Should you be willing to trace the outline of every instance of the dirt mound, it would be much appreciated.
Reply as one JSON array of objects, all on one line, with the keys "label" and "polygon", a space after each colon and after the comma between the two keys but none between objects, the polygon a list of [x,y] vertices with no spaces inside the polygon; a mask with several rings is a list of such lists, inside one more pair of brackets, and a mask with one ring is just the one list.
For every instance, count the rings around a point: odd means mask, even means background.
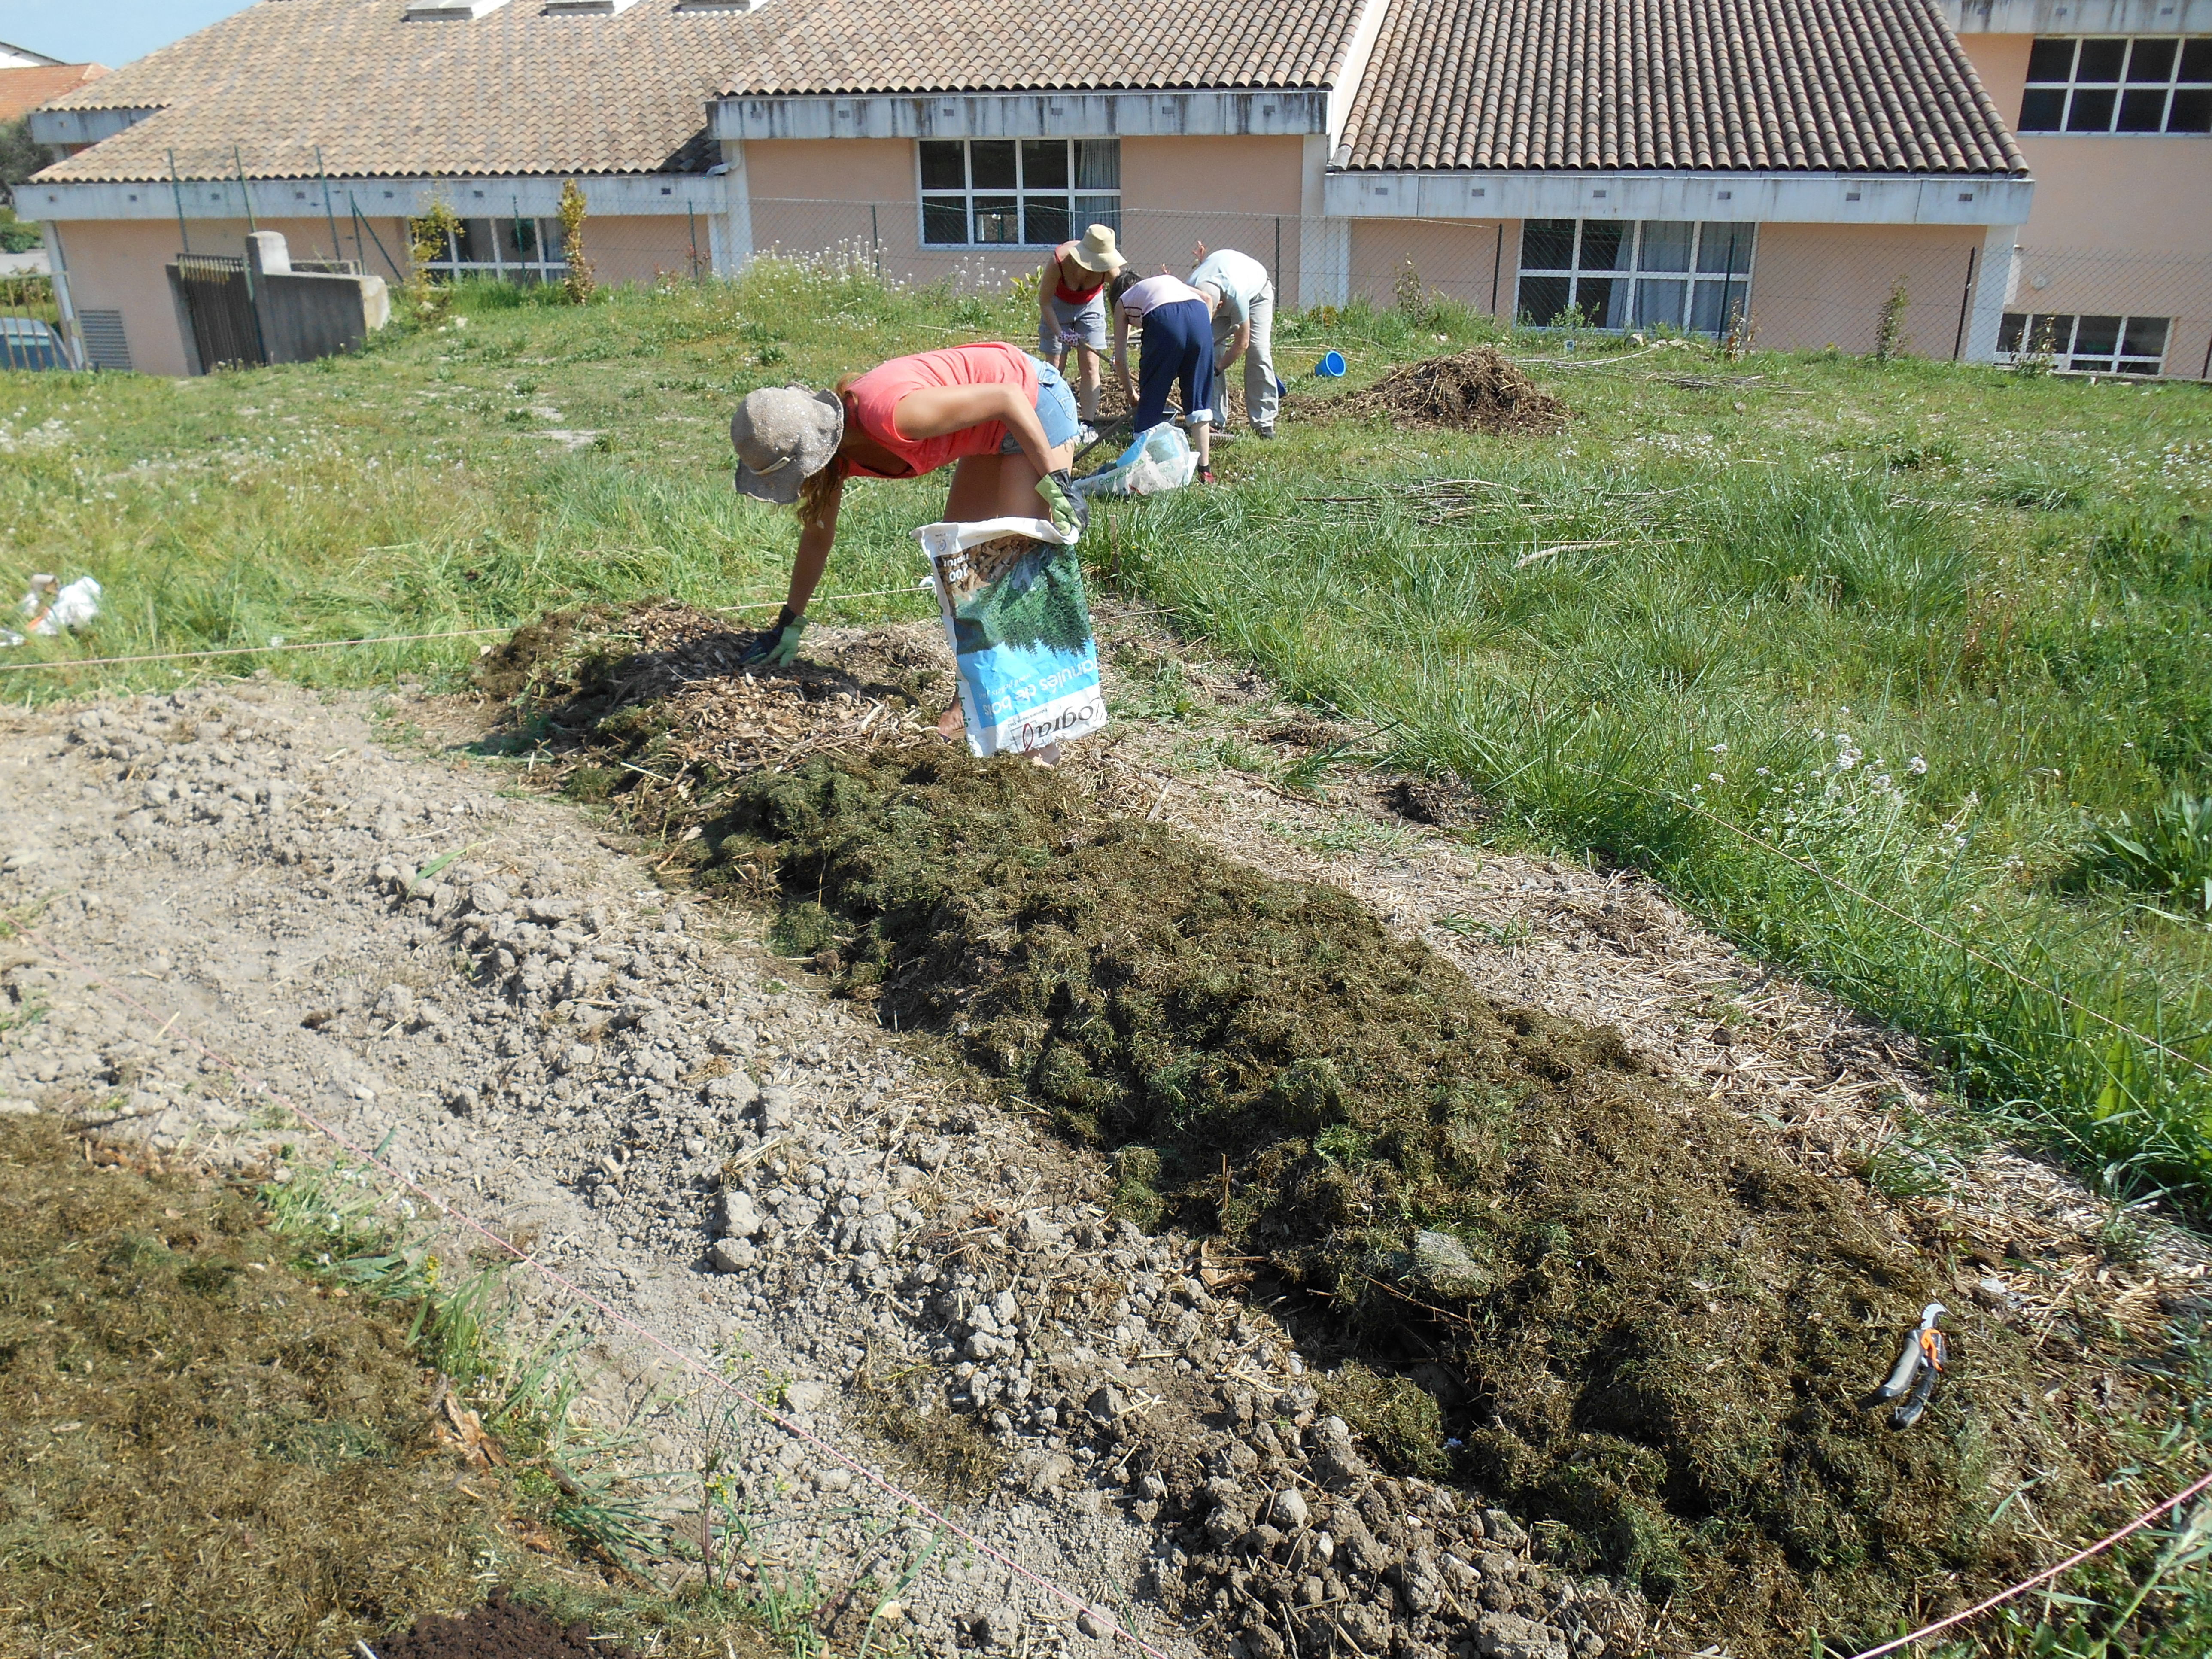
[{"label": "dirt mound", "polygon": [[[1869,1634],[2038,1562],[2042,1542],[2090,1519],[2096,1427],[2058,1419],[2038,1381],[2027,1338],[1970,1310],[1953,1316],[1952,1374],[1918,1429],[1894,1435],[1859,1406],[1937,1283],[1902,1239],[1871,1225],[1847,1189],[1784,1164],[1725,1112],[1645,1074],[1613,1036],[1492,1001],[1419,942],[1398,939],[1344,892],[1268,878],[1155,824],[1102,811],[1080,779],[921,744],[811,759],[785,773],[692,771],[678,790],[627,769],[621,786],[708,886],[781,902],[775,937],[903,1030],[938,1033],[1020,1103],[1043,1106],[1066,1134],[1109,1151],[1120,1209],[1150,1228],[1179,1224],[1267,1273],[1310,1314],[1309,1358],[1336,1368],[1326,1403],[1401,1472],[1443,1479],[1534,1516],[1551,1560],[1621,1577],[1748,1654],[1779,1652],[1787,1631]],[[637,767],[674,773],[691,739],[655,705],[609,708],[586,742]],[[2002,1500],[2033,1477],[2039,1514]]]},{"label": "dirt mound", "polygon": [[1480,431],[1494,434],[1553,432],[1565,425],[1568,410],[1559,398],[1540,387],[1493,347],[1478,346],[1460,353],[1400,365],[1366,388],[1335,401],[1333,409],[1340,414],[1387,416],[1400,425]]},{"label": "dirt mound", "polygon": [[405,1634],[387,1638],[374,1649],[379,1659],[635,1659],[633,1649],[593,1644],[589,1626],[580,1623],[563,1627],[534,1609],[511,1601],[503,1587],[494,1589],[483,1607],[454,1617],[421,1617]]}]

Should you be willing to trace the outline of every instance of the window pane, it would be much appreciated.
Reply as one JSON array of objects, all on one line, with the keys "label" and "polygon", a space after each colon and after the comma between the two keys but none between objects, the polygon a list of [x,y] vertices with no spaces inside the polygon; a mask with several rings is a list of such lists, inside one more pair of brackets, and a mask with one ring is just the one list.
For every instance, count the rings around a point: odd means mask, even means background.
[{"label": "window pane", "polygon": [[973,204],[973,240],[978,244],[1016,244],[1019,240],[1019,228],[1016,198],[1010,197],[988,197],[978,195]]},{"label": "window pane", "polygon": [[1584,270],[1608,270],[1627,269],[1631,245],[1630,222],[1591,219],[1583,222],[1578,268]]},{"label": "window pane", "polygon": [[1631,283],[1600,277],[1583,277],[1577,279],[1575,299],[1577,312],[1588,325],[1599,328],[1618,328],[1625,325]]},{"label": "window pane", "polygon": [[2027,132],[2045,132],[2060,131],[2063,124],[2066,94],[2062,88],[2030,88],[2023,94],[2019,130]]},{"label": "window pane", "polygon": [[966,207],[963,198],[924,198],[923,202],[923,240],[926,244],[934,246],[958,246],[968,241]]},{"label": "window pane", "polygon": [[1567,309],[1570,280],[1563,276],[1524,276],[1520,280],[1517,317],[1522,323],[1548,326]]},{"label": "window pane", "polygon": [[494,222],[488,219],[470,219],[462,221],[459,240],[459,258],[462,262],[489,264],[493,262],[497,244],[494,231]]},{"label": "window pane", "polygon": [[1996,349],[2000,355],[2012,355],[2019,350],[2027,319],[2026,314],[2008,312],[2002,315]]},{"label": "window pane", "polygon": [[2071,349],[2076,318],[2069,314],[2043,314],[2034,319],[2031,332],[2035,350],[2057,356],[2065,356]]},{"label": "window pane", "polygon": [[2167,94],[2162,88],[2154,89],[2136,89],[2126,91],[2121,100],[2116,130],[2124,132],[2158,132],[2163,128]]},{"label": "window pane", "polygon": [[2126,356],[2157,359],[2164,355],[2169,319],[2161,318],[2136,318],[2128,319],[2120,350]]},{"label": "window pane", "polygon": [[1068,143],[1064,139],[1025,140],[1021,143],[1022,186],[1025,190],[1066,190],[1069,185]]},{"label": "window pane", "polygon": [[[1520,264],[1524,270],[1562,270],[1572,268],[1575,222],[1571,220],[1531,220],[1524,222]],[[1560,289],[1560,307],[1565,307],[1565,289]],[[1549,313],[1540,320],[1549,321]]]},{"label": "window pane", "polygon": [[1710,222],[1702,223],[1697,269],[1701,273],[1742,275],[1750,269],[1755,235],[1755,224],[1746,222]]},{"label": "window pane", "polygon": [[2066,130],[2070,132],[2099,132],[2110,131],[2117,95],[2116,91],[2078,89],[2073,92]]},{"label": "window pane", "polygon": [[2184,82],[2212,82],[2212,36],[2187,40],[2183,43],[2178,78]]},{"label": "window pane", "polygon": [[2212,131],[2212,91],[2205,88],[2179,88],[2173,93],[2168,113],[2166,131],[2178,133],[2202,133]]},{"label": "window pane", "polygon": [[2110,356],[2116,351],[2122,320],[2119,317],[2083,315],[2079,319],[2073,348],[2074,354]]},{"label": "window pane", "polygon": [[1016,143],[1012,141],[973,142],[969,147],[973,188],[1012,189],[1016,185]]},{"label": "window pane", "polygon": [[1120,198],[1115,196],[1078,195],[1075,198],[1071,234],[1087,229],[1093,223],[1103,224],[1119,234],[1121,228]]},{"label": "window pane", "polygon": [[1066,197],[1024,197],[1023,205],[1024,241],[1031,244],[1056,245],[1071,239],[1068,204]]},{"label": "window pane", "polygon": [[2161,363],[2156,359],[2132,360],[2123,357],[2116,364],[2117,373],[2127,375],[2155,376],[2160,373]]},{"label": "window pane", "polygon": [[1695,331],[1717,335],[1723,333],[1741,318],[1747,302],[1747,283],[1739,281],[1703,281],[1694,286],[1690,327]]},{"label": "window pane", "polygon": [[2088,40],[2081,42],[2075,77],[2076,82],[2113,82],[2119,79],[2122,63],[2128,42],[2124,40]]},{"label": "window pane", "polygon": [[1682,327],[1687,283],[1682,280],[1644,280],[1638,282],[1632,325],[1640,328]]},{"label": "window pane", "polygon": [[2136,82],[2162,82],[2170,79],[2174,64],[2178,42],[2170,39],[2138,39],[2134,41],[2128,64],[2127,79]]},{"label": "window pane", "polygon": [[1690,222],[1646,222],[1643,226],[1638,268],[1649,271],[1687,271],[1690,268],[1691,245],[1695,226]]},{"label": "window pane", "polygon": [[921,185],[925,190],[959,190],[965,187],[964,145],[957,142],[925,141],[920,144],[920,164]]},{"label": "window pane", "polygon": [[1120,187],[1119,140],[1109,139],[1076,140],[1076,185],[1079,190],[1118,191]]},{"label": "window pane", "polygon": [[2064,82],[2070,78],[2075,42],[2069,39],[2039,39],[2033,44],[2027,76],[2028,82]]}]

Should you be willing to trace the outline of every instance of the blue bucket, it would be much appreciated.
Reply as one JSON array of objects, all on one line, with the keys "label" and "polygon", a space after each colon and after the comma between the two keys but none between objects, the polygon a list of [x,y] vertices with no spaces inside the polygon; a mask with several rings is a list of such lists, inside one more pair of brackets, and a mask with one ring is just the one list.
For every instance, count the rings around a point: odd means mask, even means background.
[{"label": "blue bucket", "polygon": [[1324,378],[1335,378],[1342,376],[1346,372],[1346,360],[1339,351],[1330,349],[1319,361],[1313,372],[1316,376]]}]

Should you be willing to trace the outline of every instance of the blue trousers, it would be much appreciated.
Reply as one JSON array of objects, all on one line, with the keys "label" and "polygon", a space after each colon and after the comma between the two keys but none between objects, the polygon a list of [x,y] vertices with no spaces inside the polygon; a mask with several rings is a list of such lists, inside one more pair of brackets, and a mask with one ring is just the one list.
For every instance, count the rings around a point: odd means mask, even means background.
[{"label": "blue trousers", "polygon": [[1133,429],[1141,433],[1164,422],[1171,386],[1180,379],[1185,417],[1194,420],[1206,416],[1213,401],[1215,374],[1211,320],[1204,302],[1194,298],[1157,307],[1144,315]]}]

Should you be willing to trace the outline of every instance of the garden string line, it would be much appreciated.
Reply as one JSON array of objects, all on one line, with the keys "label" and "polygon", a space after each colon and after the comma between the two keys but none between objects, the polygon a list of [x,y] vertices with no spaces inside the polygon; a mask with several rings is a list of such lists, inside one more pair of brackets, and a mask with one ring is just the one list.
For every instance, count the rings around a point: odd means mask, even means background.
[{"label": "garden string line", "polygon": [[[165,661],[265,654],[415,642],[514,632],[517,624],[504,625],[388,636],[373,636],[254,647],[228,647],[87,659],[56,659],[0,664],[0,672],[46,669],[70,669]],[[926,583],[911,586],[819,596],[810,603],[827,605],[846,600],[918,592]],[[745,611],[779,607],[781,601],[763,601],[711,609],[720,612]]]},{"label": "garden string line", "polygon": [[[884,1493],[1080,1613],[1087,1613],[1153,1659],[1170,1657],[1125,1626],[1103,1607],[1080,1598],[1009,1556],[882,1474],[776,1411],[738,1383],[671,1343],[507,1239],[325,1123],[227,1056],[210,1048],[189,1028],[173,1020],[161,1029],[173,1031],[207,1060],[228,1071],[245,1087],[285,1108],[331,1143],[380,1171],[392,1182],[417,1194],[443,1217],[480,1237],[577,1302],[583,1304],[673,1360],[679,1367],[733,1395],[781,1430],[830,1458]],[[153,1011],[65,950],[27,928],[23,935],[35,945],[91,977],[91,983],[149,1022],[158,1018]]]},{"label": "garden string line", "polygon": [[[562,1291],[675,1360],[682,1369],[725,1389],[786,1432],[824,1453],[885,1493],[1079,1612],[1088,1612],[1153,1659],[1168,1657],[1112,1617],[1104,1607],[1083,1601],[1042,1575],[1023,1565],[838,1448],[793,1423],[741,1386],[667,1341],[503,1237],[312,1115],[232,1060],[207,1047],[189,1027],[178,1027],[173,1020],[163,1025],[246,1086],[280,1104],[337,1146],[377,1169],[393,1182],[418,1194],[439,1213],[477,1234]],[[1853,1659],[1875,1659],[1989,1612],[2114,1546],[2212,1486],[2210,1473],[2113,1533],[2030,1578],[1918,1631],[1859,1653]],[[93,978],[91,983],[149,1021],[155,1012],[66,951],[27,929],[26,939]]]},{"label": "garden string line", "polygon": [[2208,1474],[2179,1493],[2146,1512],[2107,1537],[2084,1548],[2049,1569],[1969,1608],[1855,1656],[1853,1659],[1874,1659],[1922,1640],[1990,1610],[2107,1549],[2212,1486],[2212,1474]]}]

